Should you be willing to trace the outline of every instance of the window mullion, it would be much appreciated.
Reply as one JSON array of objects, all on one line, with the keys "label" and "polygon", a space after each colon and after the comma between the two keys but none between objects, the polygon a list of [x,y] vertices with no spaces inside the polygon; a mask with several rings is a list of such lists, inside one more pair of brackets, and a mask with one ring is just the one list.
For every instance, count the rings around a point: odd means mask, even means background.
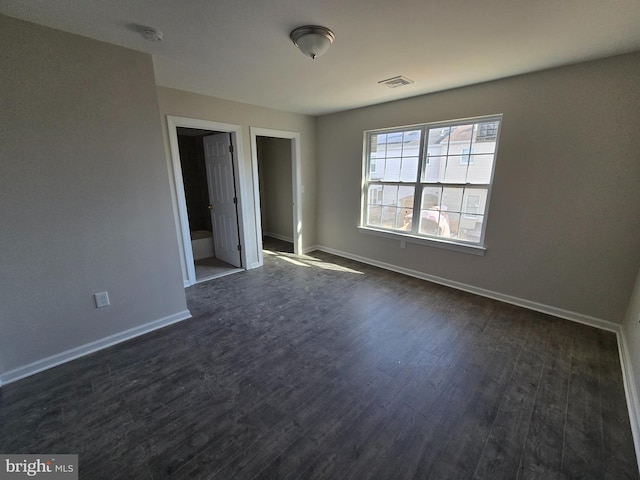
[{"label": "window mullion", "polygon": [[426,146],[428,142],[428,127],[424,126],[421,129],[422,140],[419,151],[417,174],[414,192],[414,202],[412,216],[412,226],[411,230],[412,234],[418,234],[420,217],[421,213],[420,211],[422,194],[422,184],[421,180],[423,168],[425,168]]},{"label": "window mullion", "polygon": [[412,231],[411,229],[412,234],[418,234],[419,228],[419,221],[421,213],[420,209],[422,194],[422,184],[418,182],[415,187],[415,194],[413,210],[412,219]]}]

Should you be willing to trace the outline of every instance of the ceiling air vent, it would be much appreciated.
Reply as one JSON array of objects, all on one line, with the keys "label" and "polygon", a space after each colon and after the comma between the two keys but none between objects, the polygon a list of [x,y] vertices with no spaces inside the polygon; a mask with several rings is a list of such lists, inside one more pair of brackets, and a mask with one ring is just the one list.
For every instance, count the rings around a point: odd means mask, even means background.
[{"label": "ceiling air vent", "polygon": [[385,85],[390,88],[394,88],[407,85],[415,82],[403,76],[396,76],[394,77],[379,81],[378,84]]}]

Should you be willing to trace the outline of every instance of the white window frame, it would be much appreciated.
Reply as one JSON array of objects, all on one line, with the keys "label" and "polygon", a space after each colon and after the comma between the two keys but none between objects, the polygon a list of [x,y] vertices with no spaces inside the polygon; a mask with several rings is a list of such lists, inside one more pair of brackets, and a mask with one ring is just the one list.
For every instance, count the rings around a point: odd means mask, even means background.
[{"label": "white window frame", "polygon": [[[361,205],[361,216],[358,228],[360,232],[388,238],[399,239],[403,248],[406,242],[433,246],[483,256],[486,249],[485,242],[485,236],[490,208],[490,200],[498,154],[500,132],[502,124],[502,114],[492,115],[398,127],[365,131],[363,135],[363,159]],[[368,188],[370,184],[384,184],[384,182],[370,179],[369,165],[370,165],[369,151],[372,135],[400,132],[421,129],[421,140],[417,178],[415,182],[389,182],[393,184],[405,185],[414,187],[414,203],[413,216],[420,215],[420,210],[423,189],[430,186],[479,188],[487,191],[487,196],[484,211],[477,214],[483,217],[480,239],[477,242],[436,236],[418,232],[419,221],[414,220],[411,231],[405,231],[375,226],[367,225],[366,221],[368,212]],[[485,184],[460,183],[444,182],[428,182],[423,180],[422,171],[430,163],[427,148],[429,131],[434,129],[451,127],[473,123],[483,123],[497,121],[498,125],[496,131],[494,157],[489,183]],[[470,215],[461,212],[460,217]],[[466,165],[472,165],[474,161],[469,161]],[[471,160],[471,147],[468,155]]]}]

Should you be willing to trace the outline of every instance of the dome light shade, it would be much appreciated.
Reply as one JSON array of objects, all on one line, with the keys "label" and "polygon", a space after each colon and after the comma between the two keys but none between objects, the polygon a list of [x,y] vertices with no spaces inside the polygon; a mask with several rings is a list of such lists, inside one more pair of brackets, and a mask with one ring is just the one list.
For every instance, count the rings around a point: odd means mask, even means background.
[{"label": "dome light shade", "polygon": [[297,27],[291,32],[290,37],[293,42],[300,50],[303,54],[313,59],[315,59],[327,51],[335,38],[335,36],[332,31],[325,27],[312,25]]},{"label": "dome light shade", "polygon": [[152,42],[158,42],[162,41],[163,37],[163,33],[160,31],[154,28],[150,27],[146,27],[141,30],[141,34],[143,37],[145,39]]}]

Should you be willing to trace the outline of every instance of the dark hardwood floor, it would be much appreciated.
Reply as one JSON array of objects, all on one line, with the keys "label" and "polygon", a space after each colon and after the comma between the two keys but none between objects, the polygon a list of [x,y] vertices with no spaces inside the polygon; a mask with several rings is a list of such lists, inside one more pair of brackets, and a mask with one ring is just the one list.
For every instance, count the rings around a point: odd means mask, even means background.
[{"label": "dark hardwood floor", "polygon": [[196,285],[186,290],[193,318],[1,388],[0,394],[0,453],[79,453],[81,479],[413,479],[639,479],[614,334],[316,252],[305,258],[278,251],[278,242],[265,245],[265,267]]}]

